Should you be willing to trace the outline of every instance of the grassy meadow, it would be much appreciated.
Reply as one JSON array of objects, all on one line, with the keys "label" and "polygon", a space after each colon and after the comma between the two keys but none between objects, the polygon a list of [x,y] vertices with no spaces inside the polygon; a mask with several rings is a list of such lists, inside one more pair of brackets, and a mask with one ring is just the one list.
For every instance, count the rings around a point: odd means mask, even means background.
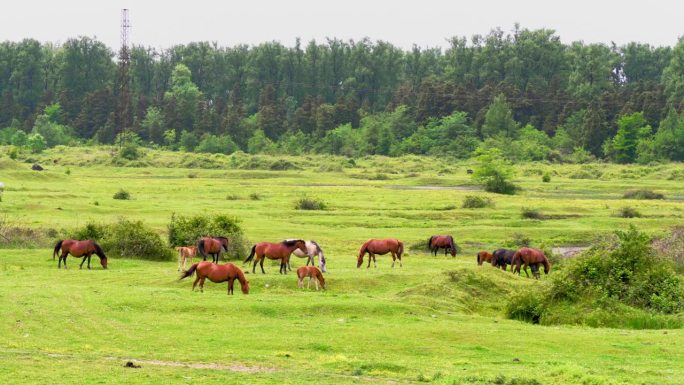
[{"label": "grassy meadow", "polygon": [[[508,244],[515,238],[528,237],[535,246],[551,247],[589,244],[596,236],[633,225],[655,236],[684,221],[684,164],[650,166],[526,164],[516,166],[515,182],[523,188],[519,195],[507,196],[483,193],[465,172],[477,164],[421,157],[348,159],[323,156],[291,157],[200,155],[147,150],[143,158],[124,167],[114,167],[107,147],[71,150],[61,147],[19,162],[0,157],[0,181],[5,184],[0,210],[3,226],[37,229],[56,238],[39,239],[32,248],[0,248],[0,379],[7,384],[66,384],[323,383],[554,384],[684,384],[684,329],[636,330],[562,326],[539,326],[504,318],[507,295],[546,284],[547,276],[537,281],[475,264],[475,252]],[[226,296],[226,284],[207,283],[203,294],[191,291],[192,278],[177,282],[176,261],[156,262],[110,257],[109,270],[102,270],[94,257],[92,270],[79,270],[71,257],[69,270],[58,270],[48,247],[65,231],[92,222],[110,223],[120,217],[141,220],[164,236],[171,214],[227,214],[237,216],[250,242],[300,238],[316,240],[327,253],[327,291],[298,290],[295,274],[278,275],[278,265],[266,263],[266,274],[249,274],[251,294]],[[404,240],[408,252],[402,268],[390,268],[390,257],[378,255],[378,268],[355,268],[359,245],[371,238],[394,237]],[[420,248],[432,234],[451,233],[463,251],[456,257],[433,257]],[[665,194],[665,200],[621,199],[626,191],[644,188]],[[491,197],[494,207],[467,210],[460,206],[467,195]],[[295,202],[303,196],[323,200],[326,210],[296,211]],[[522,208],[536,209],[546,217],[542,220],[521,219]],[[642,213],[640,218],[621,218],[616,213],[627,205]],[[131,200],[115,200],[111,197],[122,188],[130,193]],[[25,161],[39,161],[47,170],[35,173]],[[129,360],[143,366],[137,369],[122,367]],[[551,182],[542,183],[544,172],[551,174]],[[292,258],[293,269],[304,261]]]}]

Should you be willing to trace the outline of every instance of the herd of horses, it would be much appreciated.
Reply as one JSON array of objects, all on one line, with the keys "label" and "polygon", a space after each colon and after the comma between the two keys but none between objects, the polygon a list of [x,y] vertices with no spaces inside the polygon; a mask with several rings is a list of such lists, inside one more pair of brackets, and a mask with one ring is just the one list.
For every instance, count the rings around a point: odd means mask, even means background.
[{"label": "herd of horses", "polygon": [[[202,237],[195,245],[175,247],[179,254],[178,271],[182,271],[179,281],[196,274],[192,290],[198,285],[201,292],[206,279],[216,283],[228,282],[228,294],[233,294],[234,280],[239,281],[243,294],[249,294],[249,282],[240,268],[232,263],[219,264],[222,254],[229,250],[230,241],[227,237]],[[307,258],[306,265],[297,269],[298,287],[303,288],[304,279],[309,278],[307,289],[313,279],[317,291],[321,288],[325,289],[325,280],[321,272],[326,272],[326,260],[322,249],[314,240],[288,239],[275,243],[261,242],[254,245],[243,263],[252,263],[252,273],[256,275],[256,268],[258,264],[265,275],[264,261],[268,259],[280,261],[280,274],[286,274],[290,270],[290,258],[292,254],[301,258]],[[539,266],[543,265],[546,275],[550,270],[550,262],[541,250],[524,247],[517,250],[499,249],[491,253],[482,250],[476,255],[479,266],[488,261],[494,267],[498,267],[505,270],[509,264],[512,272],[520,274],[521,265],[529,278],[527,268],[530,267],[535,278],[539,278]],[[82,258],[80,269],[87,260],[87,268],[90,269],[90,261],[93,254],[97,255],[103,268],[107,269],[107,258],[101,247],[94,240],[59,240],[54,247],[53,260],[59,254],[58,269],[63,264],[67,268],[66,258],[70,253],[73,257]],[[372,261],[377,268],[376,255],[392,254],[392,268],[397,260],[402,268],[402,256],[404,252],[404,244],[399,239],[370,239],[361,246],[357,258],[357,269],[362,266],[366,253],[368,257],[368,269]],[[429,238],[428,245],[430,252],[436,256],[439,249],[444,249],[445,256],[449,253],[454,257],[458,251],[452,235],[436,235]],[[202,262],[192,264],[192,259],[199,254],[203,258]],[[314,257],[318,257],[320,270],[315,266]],[[191,265],[189,269],[184,269],[189,258]],[[211,262],[207,261],[208,256],[212,258]]]}]

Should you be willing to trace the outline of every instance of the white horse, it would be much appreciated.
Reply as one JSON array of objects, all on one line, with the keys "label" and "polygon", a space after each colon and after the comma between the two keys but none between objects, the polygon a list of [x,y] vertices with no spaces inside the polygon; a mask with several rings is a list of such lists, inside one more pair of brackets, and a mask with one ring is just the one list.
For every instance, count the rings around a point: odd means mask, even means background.
[{"label": "white horse", "polygon": [[[326,272],[326,268],[325,266],[326,262],[325,257],[323,251],[320,247],[315,241],[311,240],[305,241],[307,253],[303,253],[301,250],[297,249],[294,250],[293,255],[302,258],[308,258],[307,261],[306,266],[308,266],[310,261],[312,266],[315,266],[314,257],[318,255],[319,261],[319,267],[322,272]],[[288,270],[292,271],[291,270],[288,260]]]}]

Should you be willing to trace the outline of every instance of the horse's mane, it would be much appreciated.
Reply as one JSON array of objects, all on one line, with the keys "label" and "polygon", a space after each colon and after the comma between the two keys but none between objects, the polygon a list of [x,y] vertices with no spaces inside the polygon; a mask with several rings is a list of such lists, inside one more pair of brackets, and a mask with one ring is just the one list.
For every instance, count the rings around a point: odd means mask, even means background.
[{"label": "horse's mane", "polygon": [[96,251],[96,254],[101,258],[107,258],[104,252],[98,243],[94,241],[91,241]]},{"label": "horse's mane", "polygon": [[316,251],[322,253],[322,249],[320,247],[318,243],[312,240],[310,240],[311,244],[312,244],[316,247]]},{"label": "horse's mane", "polygon": [[224,240],[228,241],[230,240],[226,237],[220,236],[212,236],[214,237],[210,237],[218,240]]},{"label": "horse's mane", "polygon": [[432,239],[436,236],[431,236],[428,241],[428,248],[430,248],[432,244]]},{"label": "horse's mane", "polygon": [[452,250],[456,250],[456,247],[455,242],[452,236],[450,234],[448,237],[450,242],[450,246]]},{"label": "horse's mane", "polygon": [[298,242],[305,242],[304,240],[298,239],[294,239],[290,240],[283,240],[281,243],[286,246],[289,247],[293,246]]}]

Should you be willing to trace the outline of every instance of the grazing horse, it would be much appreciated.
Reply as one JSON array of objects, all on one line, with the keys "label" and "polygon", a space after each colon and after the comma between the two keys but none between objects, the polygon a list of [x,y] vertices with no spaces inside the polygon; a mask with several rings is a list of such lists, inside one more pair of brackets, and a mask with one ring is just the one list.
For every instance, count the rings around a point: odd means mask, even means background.
[{"label": "grazing horse", "polygon": [[319,284],[325,291],[325,280],[320,270],[314,266],[303,266],[297,269],[298,283],[298,287],[303,290],[303,282],[304,278],[308,277],[307,289],[309,289],[310,283],[312,279],[314,279],[317,292],[319,289]]},{"label": "grazing horse", "polygon": [[203,237],[198,243],[197,248],[204,261],[206,261],[208,253],[212,256],[212,262],[218,263],[222,252],[227,251],[229,243],[228,239],[224,237]]},{"label": "grazing horse", "polygon": [[445,252],[445,257],[447,254],[447,250],[449,250],[452,256],[455,257],[457,250],[453,237],[450,235],[437,235],[429,237],[431,238],[428,241],[428,247],[435,257],[439,248],[444,248]]},{"label": "grazing horse", "polygon": [[489,262],[491,263],[493,255],[487,251],[481,251],[477,253],[477,261],[478,265],[482,265],[484,261],[485,262]]},{"label": "grazing horse", "polygon": [[53,252],[53,260],[61,248],[61,254],[58,263],[58,268],[61,268],[62,261],[64,261],[64,266],[67,270],[66,256],[70,254],[75,257],[82,257],[83,259],[79,267],[82,268],[84,261],[88,260],[87,268],[90,269],[90,262],[92,254],[96,254],[100,258],[100,262],[103,268],[107,270],[107,258],[101,247],[95,242],[91,240],[85,240],[81,241],[77,240],[61,240],[56,243]]},{"label": "grazing horse", "polygon": [[246,263],[250,261],[256,256],[254,261],[253,272],[254,274],[258,262],[264,275],[265,273],[263,266],[265,258],[273,259],[274,260],[278,259],[281,261],[280,266],[280,274],[287,274],[287,267],[289,263],[289,258],[294,249],[298,249],[302,252],[307,253],[305,240],[298,239],[296,240],[291,240],[274,243],[263,242],[255,244],[252,248],[250,254],[243,263]]},{"label": "grazing horse", "polygon": [[520,274],[521,263],[524,264],[523,270],[525,271],[527,277],[529,277],[527,270],[528,265],[530,266],[533,274],[536,279],[539,279],[539,264],[543,264],[545,274],[548,274],[550,270],[550,263],[542,250],[524,247],[515,252],[512,259],[512,269],[514,265],[516,269],[512,272]]},{"label": "grazing horse", "polygon": [[363,244],[359,252],[357,259],[357,269],[363,264],[363,258],[367,252],[369,255],[367,268],[370,268],[371,258],[376,268],[377,266],[375,255],[376,254],[384,255],[390,252],[393,260],[392,267],[394,266],[396,259],[399,259],[400,267],[402,266],[401,257],[403,253],[403,243],[396,239],[370,239]]},{"label": "grazing horse", "polygon": [[197,246],[186,246],[182,247],[176,247],[175,249],[179,254],[179,260],[178,271],[181,271],[181,264],[182,266],[182,270],[185,270],[186,261],[189,257],[191,265],[192,264],[192,260],[197,254]]},{"label": "grazing horse", "polygon": [[492,254],[491,263],[493,267],[498,267],[505,271],[506,271],[508,265],[513,265],[512,258],[516,251],[509,249],[496,249]]},{"label": "grazing horse", "polygon": [[[314,259],[315,256],[318,256],[320,269],[322,272],[326,272],[326,262],[324,254],[321,248],[315,241],[311,240],[305,241],[306,247],[306,254],[299,249],[295,249],[293,252],[294,255],[301,258],[308,258],[305,266],[308,266],[310,261],[312,266],[315,266]],[[290,265],[288,260],[288,270],[291,271]],[[288,241],[293,241],[291,240],[285,240]]]},{"label": "grazing horse", "polygon": [[192,265],[189,270],[183,272],[180,277],[179,281],[197,272],[197,277],[193,285],[192,290],[194,291],[196,285],[199,282],[200,291],[203,292],[203,287],[206,278],[215,283],[220,283],[228,281],[228,294],[233,295],[234,280],[236,279],[240,282],[242,291],[245,295],[249,293],[249,284],[240,268],[233,264],[229,263],[222,265],[215,264],[207,261],[203,261]]}]

